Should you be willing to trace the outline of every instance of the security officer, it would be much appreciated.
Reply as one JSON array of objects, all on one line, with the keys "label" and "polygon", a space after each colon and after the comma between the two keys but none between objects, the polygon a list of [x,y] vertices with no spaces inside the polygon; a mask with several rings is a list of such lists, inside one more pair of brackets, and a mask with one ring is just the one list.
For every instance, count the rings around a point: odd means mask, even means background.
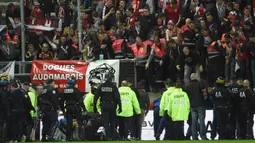
[{"label": "security officer", "polygon": [[9,140],[16,142],[21,140],[22,130],[22,119],[23,115],[26,110],[26,105],[24,101],[26,100],[26,97],[24,96],[27,96],[22,90],[21,91],[17,82],[11,82],[10,84],[11,96],[9,97],[11,113],[11,139]]},{"label": "security officer", "polygon": [[[90,84],[91,86],[91,91],[87,94],[85,96],[84,101],[85,107],[87,112],[94,112],[94,96],[97,89],[97,85],[98,86],[95,82],[94,84],[91,80]],[[100,109],[99,104],[100,106],[100,103],[98,99],[97,106],[97,111],[101,110]]]},{"label": "security officer", "polygon": [[127,81],[123,81],[122,83],[122,87],[121,87],[118,89],[120,94],[121,100],[122,109],[123,109],[121,113],[120,111],[117,115],[119,119],[119,134],[122,140],[127,140],[128,134],[128,130],[130,129],[130,125],[131,127],[134,126],[129,124],[135,111],[136,116],[141,114],[141,111],[139,103],[137,97],[135,93],[129,86]]},{"label": "security officer", "polygon": [[7,140],[7,135],[6,133],[8,128],[7,127],[7,121],[11,114],[10,107],[10,105],[8,101],[6,87],[8,83],[8,80],[0,80],[0,142],[3,143],[1,142],[5,143]]},{"label": "security officer", "polygon": [[[141,136],[140,133],[141,135],[140,131],[141,133],[141,125],[142,127],[141,120],[141,114],[137,115],[139,114],[134,114],[133,118],[132,122],[131,120],[133,127],[132,125],[131,134],[131,140],[140,140]],[[134,91],[139,103],[141,103],[141,98],[140,94],[138,90],[134,85],[132,81],[132,79],[127,79],[127,86],[131,88],[131,90],[133,90]]]},{"label": "security officer", "polygon": [[[29,87],[29,83],[24,83],[22,89],[22,85],[20,85],[20,90],[24,93],[25,97],[24,104],[26,105],[25,107],[26,109],[22,117],[22,125],[23,131],[22,129],[23,134],[22,139],[23,142],[26,141],[28,142],[31,141],[30,136],[32,131],[33,125],[33,119],[31,113],[31,112],[35,113],[36,112],[34,106],[33,106],[29,95],[27,94],[29,94],[29,90],[28,90],[30,86]],[[18,81],[17,80],[18,84],[20,84],[22,84]]]},{"label": "security officer", "polygon": [[217,126],[219,129],[219,139],[222,140],[226,138],[225,129],[226,131],[227,120],[230,112],[231,98],[229,90],[225,87],[225,83],[223,78],[221,77],[219,77],[216,81],[216,86],[212,89],[211,94],[211,99],[214,103],[215,118],[217,122]]},{"label": "security officer", "polygon": [[174,92],[169,96],[169,100],[167,110],[168,116],[171,117],[175,131],[174,132],[174,139],[177,140],[184,140],[184,123],[185,119],[187,122],[190,111],[190,102],[187,93],[182,90],[182,83],[180,82],[176,82],[176,84]]},{"label": "security officer", "polygon": [[100,98],[101,105],[101,109],[102,117],[104,120],[104,127],[106,134],[106,136],[108,140],[112,140],[115,139],[114,134],[116,131],[116,109],[118,104],[118,112],[120,113],[122,112],[122,108],[121,104],[120,95],[118,89],[114,83],[112,81],[113,77],[113,73],[109,73],[105,75],[106,79],[106,81],[99,86],[95,94],[94,101],[94,111],[97,112],[96,105],[99,98]]},{"label": "security officer", "polygon": [[166,83],[167,89],[163,94],[161,98],[160,107],[160,113],[159,113],[162,118],[159,125],[157,132],[156,138],[160,138],[160,136],[164,128],[166,127],[166,130],[164,139],[171,139],[169,131],[172,129],[168,128],[169,127],[171,126],[168,126],[171,120],[169,120],[169,116],[167,114],[167,108],[169,103],[169,99],[170,95],[174,92],[175,88],[174,82],[169,80],[167,84]]},{"label": "security officer", "polygon": [[[34,111],[30,111],[30,114],[32,118],[32,120],[30,120],[30,125],[34,125],[33,126],[32,130],[30,132],[33,130],[34,127],[35,130],[36,126],[35,128],[37,116],[37,99],[36,90],[35,92],[33,88],[32,88],[30,83],[26,82],[23,85],[24,90],[26,91],[30,99],[32,105],[35,110]],[[34,140],[35,140],[35,134],[32,134],[31,137],[32,138],[27,138],[27,141]],[[29,133],[28,131],[27,135],[29,135],[32,133]]]},{"label": "security officer", "polygon": [[66,87],[63,91],[61,99],[60,107],[62,111],[66,117],[67,121],[67,141],[72,141],[73,139],[73,133],[72,135],[73,129],[73,118],[77,117],[81,112],[81,107],[85,112],[85,107],[83,103],[83,97],[82,99],[81,93],[75,86],[75,80],[76,79],[72,78],[68,80],[68,87]]},{"label": "security officer", "polygon": [[42,141],[48,141],[46,140],[52,141],[53,139],[54,134],[58,124],[58,114],[59,110],[58,105],[58,98],[56,89],[54,88],[55,84],[54,80],[50,79],[46,82],[46,84],[43,88],[41,95],[38,98],[38,103],[42,120],[43,125],[42,134]]},{"label": "security officer", "polygon": [[[246,139],[247,127],[248,124],[247,124],[249,113],[250,115],[251,108],[250,108],[253,103],[251,102],[255,95],[252,90],[250,86],[250,82],[248,80],[244,80],[243,84],[243,88],[240,89],[238,93],[237,104],[237,112],[239,124],[240,132],[240,139]],[[253,128],[253,125],[252,126]]]}]

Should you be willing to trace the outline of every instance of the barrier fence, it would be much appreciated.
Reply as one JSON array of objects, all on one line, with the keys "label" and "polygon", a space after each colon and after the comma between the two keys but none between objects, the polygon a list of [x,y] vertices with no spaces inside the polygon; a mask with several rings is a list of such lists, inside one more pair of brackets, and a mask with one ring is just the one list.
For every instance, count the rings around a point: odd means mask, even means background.
[{"label": "barrier fence", "polygon": [[[136,69],[136,62],[133,60],[128,60],[124,59],[126,60],[120,60],[119,78],[119,82],[120,84],[122,80],[129,79],[136,85],[137,78]],[[31,82],[31,77],[30,79],[32,65],[32,61],[15,61],[15,72],[14,77],[17,78],[23,82]],[[10,61],[1,61],[0,64],[0,69],[1,69],[7,65]],[[90,63],[93,64],[93,63],[94,62]]]}]

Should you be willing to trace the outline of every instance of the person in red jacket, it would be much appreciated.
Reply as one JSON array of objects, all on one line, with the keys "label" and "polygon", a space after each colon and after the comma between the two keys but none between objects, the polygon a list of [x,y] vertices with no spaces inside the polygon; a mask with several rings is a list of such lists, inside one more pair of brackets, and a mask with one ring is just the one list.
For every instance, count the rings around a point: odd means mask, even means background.
[{"label": "person in red jacket", "polygon": [[164,11],[165,15],[166,14],[168,22],[170,20],[171,20],[178,25],[181,19],[180,12],[179,0],[169,0],[171,1],[166,3],[166,7]]},{"label": "person in red jacket", "polygon": [[233,40],[232,44],[234,49],[236,53],[236,58],[235,56],[236,62],[236,68],[235,66],[236,74],[237,78],[247,79],[251,78],[248,76],[250,75],[249,72],[248,61],[249,63],[249,56],[248,52],[246,48],[246,44],[247,40],[246,39],[243,35],[242,33],[234,32],[235,33],[231,34]]}]

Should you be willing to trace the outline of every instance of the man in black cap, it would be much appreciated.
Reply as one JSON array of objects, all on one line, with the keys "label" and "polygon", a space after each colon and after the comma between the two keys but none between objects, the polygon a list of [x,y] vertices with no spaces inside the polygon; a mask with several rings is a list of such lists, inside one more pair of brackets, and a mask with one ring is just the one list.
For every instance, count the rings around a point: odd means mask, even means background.
[{"label": "man in black cap", "polygon": [[[56,89],[54,88],[55,84],[54,80],[50,79],[46,82],[46,83],[38,100],[38,103],[39,107],[42,117],[43,126],[42,133],[42,141],[53,140],[53,137],[58,124],[58,114],[59,110],[58,105],[58,98]],[[48,137],[48,138],[45,137],[49,136]]]},{"label": "man in black cap", "polygon": [[94,101],[94,111],[97,112],[96,103],[97,105],[97,101],[100,97],[101,105],[100,103],[101,107],[102,116],[104,124],[104,128],[106,133],[106,136],[108,140],[114,140],[115,138],[114,133],[116,129],[116,109],[118,104],[119,109],[118,113],[122,112],[121,100],[120,99],[120,94],[117,87],[116,86],[112,81],[113,77],[113,74],[111,73],[107,73],[105,77],[106,77],[106,81],[99,86],[95,94]]},{"label": "man in black cap", "polygon": [[68,80],[68,87],[66,87],[63,91],[61,98],[60,107],[62,111],[66,117],[67,121],[67,141],[72,141],[73,135],[72,136],[73,124],[73,118],[76,117],[77,119],[77,114],[78,116],[81,112],[81,107],[85,112],[85,107],[83,103],[83,99],[81,93],[75,86],[75,80],[76,79],[72,78]]}]

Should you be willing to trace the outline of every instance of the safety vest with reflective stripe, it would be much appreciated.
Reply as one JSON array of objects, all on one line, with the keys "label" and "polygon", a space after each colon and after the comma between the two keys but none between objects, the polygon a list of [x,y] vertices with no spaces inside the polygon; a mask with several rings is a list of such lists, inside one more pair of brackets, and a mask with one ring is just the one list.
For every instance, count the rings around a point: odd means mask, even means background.
[{"label": "safety vest with reflective stripe", "polygon": [[218,51],[215,47],[216,42],[214,42],[210,44],[207,48],[208,58],[210,59],[214,58],[218,56],[220,56],[220,51]]},{"label": "safety vest with reflective stripe", "polygon": [[[32,92],[28,92],[28,95],[30,99],[32,105],[35,109],[37,111],[37,101],[36,94]],[[33,117],[37,117],[37,112],[32,111],[31,110],[30,115]]]},{"label": "safety vest with reflective stripe", "polygon": [[141,43],[143,44],[141,46],[138,50],[137,45],[136,43],[132,45],[132,49],[134,53],[135,57],[143,57],[147,56],[147,47],[145,43]]},{"label": "safety vest with reflective stripe", "polygon": [[160,49],[156,44],[153,44],[152,48],[155,48],[156,56],[158,57],[162,57],[164,55],[165,51],[165,46],[166,40],[163,38],[160,39],[160,44],[164,46],[160,48],[162,49]]},{"label": "safety vest with reflective stripe", "polygon": [[120,59],[124,58],[124,56],[122,50],[122,45],[124,41],[124,39],[117,39],[119,40],[115,40],[112,45],[113,50],[114,50],[115,55],[115,59]]},{"label": "safety vest with reflective stripe", "polygon": [[190,37],[187,37],[189,36],[185,34],[185,31],[191,31],[192,33],[192,30],[187,27],[184,27],[183,30],[183,34],[184,46],[195,46],[195,39],[190,39]]}]

